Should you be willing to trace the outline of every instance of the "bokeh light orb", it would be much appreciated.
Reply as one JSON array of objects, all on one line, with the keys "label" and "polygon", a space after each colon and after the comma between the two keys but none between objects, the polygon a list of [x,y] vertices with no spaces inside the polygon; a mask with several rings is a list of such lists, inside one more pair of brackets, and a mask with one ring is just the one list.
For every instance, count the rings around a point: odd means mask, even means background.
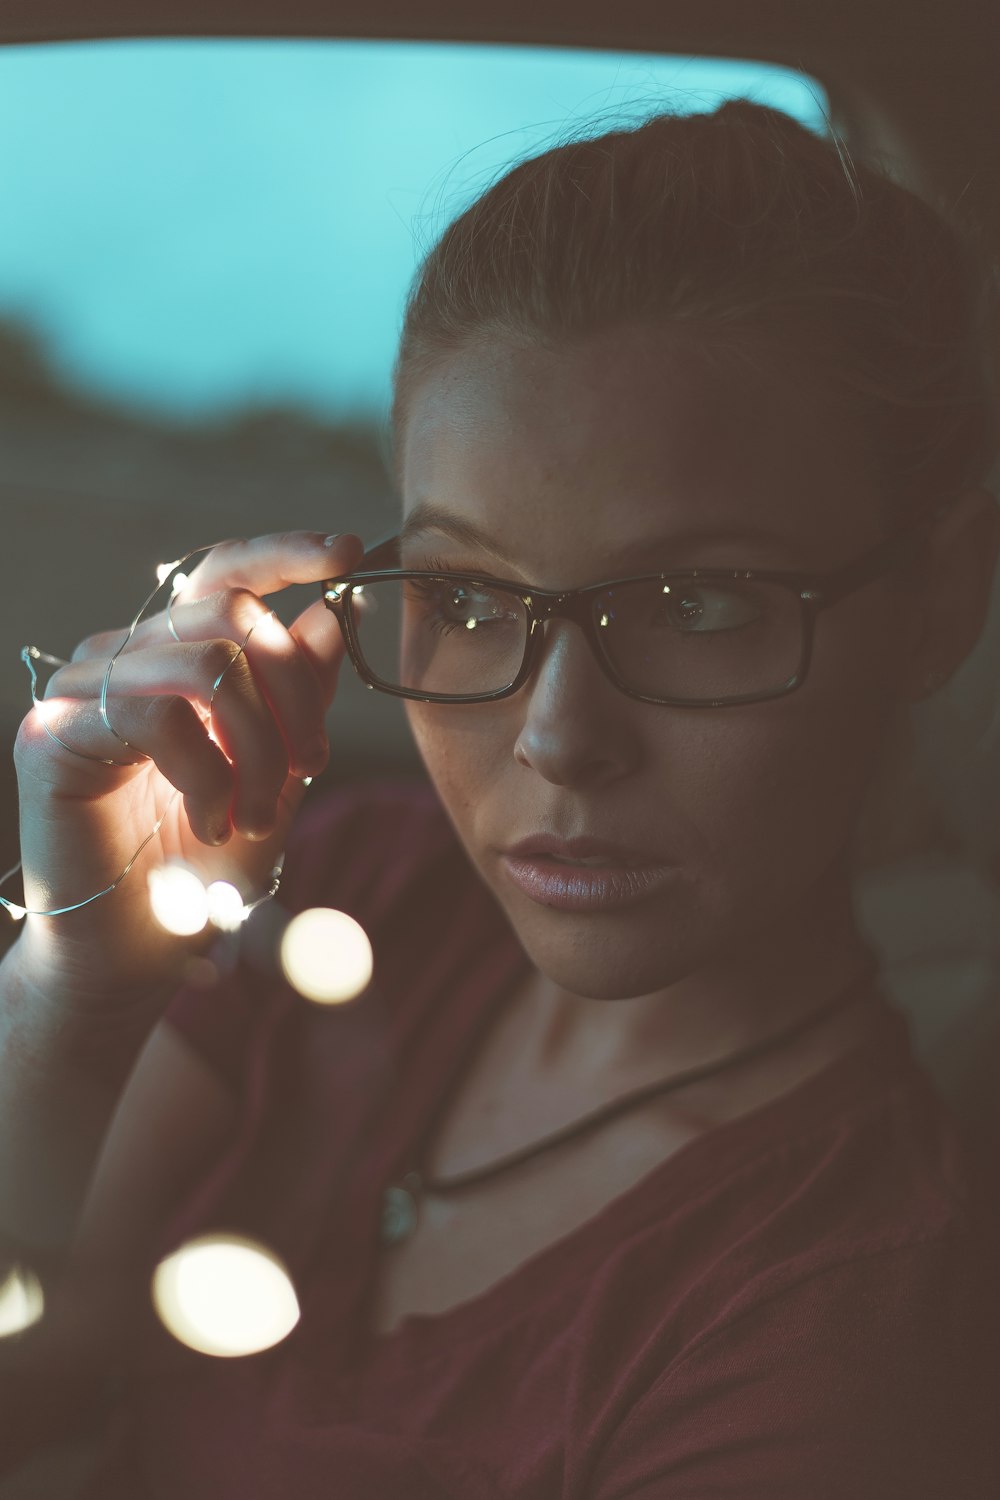
[{"label": "bokeh light orb", "polygon": [[208,917],[215,927],[222,931],[231,932],[238,930],[245,919],[246,911],[242,896],[237,888],[229,882],[221,880],[211,882],[207,889]]},{"label": "bokeh light orb", "polygon": [[150,1293],[160,1321],[177,1340],[193,1350],[217,1357],[243,1357],[272,1347],[286,1338],[299,1321],[300,1309],[289,1272],[273,1252],[247,1238],[230,1234],[209,1234],[187,1242],[160,1262],[154,1274]]},{"label": "bokeh light orb", "polygon": [[0,1269],[0,1338],[11,1337],[25,1330],[40,1320],[44,1310],[44,1298],[40,1280],[30,1269],[14,1264],[6,1275]]},{"label": "bokeh light orb", "polygon": [[149,869],[147,880],[152,911],[157,921],[169,932],[179,936],[193,935],[203,930],[209,918],[209,900],[205,886],[196,873],[179,862]]},{"label": "bokeh light orb", "polygon": [[300,913],[291,920],[282,937],[280,949],[281,966],[287,980],[303,997],[320,1004],[337,1004],[354,998],[367,988],[374,967],[371,944],[362,926],[346,913],[329,908],[313,908]]}]

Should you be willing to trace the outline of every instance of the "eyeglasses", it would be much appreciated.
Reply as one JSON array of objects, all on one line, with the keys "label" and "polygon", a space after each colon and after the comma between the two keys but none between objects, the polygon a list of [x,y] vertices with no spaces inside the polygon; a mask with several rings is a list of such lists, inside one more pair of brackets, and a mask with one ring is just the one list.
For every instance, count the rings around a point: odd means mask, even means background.
[{"label": "eyeglasses", "polygon": [[921,529],[935,524],[948,508],[938,506],[834,573],[808,574],[750,569],[701,569],[618,578],[572,590],[554,591],[469,573],[399,569],[399,535],[390,536],[365,553],[365,569],[323,583],[323,600],[337,616],[354,669],[370,689],[423,702],[493,702],[514,694],[527,682],[541,658],[546,620],[567,618],[582,629],[603,672],[625,696],[650,704],[698,708],[750,704],[784,696],[802,686],[809,670],[817,615],[910,559],[919,545]]}]

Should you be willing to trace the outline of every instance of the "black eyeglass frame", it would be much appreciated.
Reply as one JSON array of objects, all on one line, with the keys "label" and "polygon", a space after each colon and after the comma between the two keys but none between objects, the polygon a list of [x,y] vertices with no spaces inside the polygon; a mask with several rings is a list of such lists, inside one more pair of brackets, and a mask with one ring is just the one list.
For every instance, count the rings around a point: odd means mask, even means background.
[{"label": "black eyeglass frame", "polygon": [[[398,554],[399,534],[394,533],[366,550],[365,563],[377,566],[326,580],[321,586],[323,600],[338,620],[354,670],[369,689],[420,702],[465,704],[497,701],[515,694],[530,678],[537,665],[544,642],[543,624],[553,618],[567,618],[581,627],[605,676],[628,698],[653,705],[698,708],[741,706],[786,696],[804,685],[811,662],[817,615],[913,557],[922,529],[932,529],[951,507],[947,504],[936,506],[843,567],[827,574],[753,569],[692,569],[617,578],[563,592],[528,587],[518,582],[464,572],[419,569],[379,568],[376,564]],[[778,584],[797,594],[802,605],[802,652],[796,674],[777,689],[766,693],[716,699],[663,698],[639,693],[622,681],[604,650],[591,601],[607,590],[633,583],[676,583],[692,581],[757,580]],[[492,693],[459,695],[423,693],[386,683],[371,671],[362,655],[352,608],[353,589],[368,583],[413,577],[468,584],[514,594],[526,608],[529,619],[521,668],[509,685]]]}]

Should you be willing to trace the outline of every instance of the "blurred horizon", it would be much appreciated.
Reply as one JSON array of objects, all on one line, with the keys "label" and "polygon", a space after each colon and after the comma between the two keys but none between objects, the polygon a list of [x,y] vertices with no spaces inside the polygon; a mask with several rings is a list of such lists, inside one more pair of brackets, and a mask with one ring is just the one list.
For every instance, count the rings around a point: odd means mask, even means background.
[{"label": "blurred horizon", "polygon": [[450,220],[505,167],[573,133],[633,121],[666,107],[697,113],[739,94],[782,108],[818,132],[826,128],[826,98],[815,79],[756,62],[449,44],[277,40],[157,39],[14,46],[0,51],[0,196],[9,233],[0,240],[0,319],[32,344],[55,389],[166,423],[219,422],[248,409],[296,409],[306,422],[380,427],[405,293],[419,258]]}]

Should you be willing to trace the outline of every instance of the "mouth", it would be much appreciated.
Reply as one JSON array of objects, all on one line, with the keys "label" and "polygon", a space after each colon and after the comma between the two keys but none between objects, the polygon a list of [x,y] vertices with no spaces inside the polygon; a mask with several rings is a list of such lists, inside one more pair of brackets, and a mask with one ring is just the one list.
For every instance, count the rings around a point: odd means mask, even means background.
[{"label": "mouth", "polygon": [[505,880],[536,904],[568,912],[586,913],[630,906],[668,886],[677,876],[676,869],[666,864],[640,863],[615,860],[606,854],[571,857],[535,851],[505,853],[501,861]]},{"label": "mouth", "polygon": [[638,862],[597,855],[584,858],[572,858],[551,854],[538,853],[534,854],[526,854],[519,857],[538,862],[548,862],[572,868],[627,868]]},{"label": "mouth", "polygon": [[527,837],[502,852],[508,859],[552,864],[575,868],[609,869],[661,867],[670,862],[656,853],[589,836],[583,836],[567,839],[551,834],[544,833]]}]

